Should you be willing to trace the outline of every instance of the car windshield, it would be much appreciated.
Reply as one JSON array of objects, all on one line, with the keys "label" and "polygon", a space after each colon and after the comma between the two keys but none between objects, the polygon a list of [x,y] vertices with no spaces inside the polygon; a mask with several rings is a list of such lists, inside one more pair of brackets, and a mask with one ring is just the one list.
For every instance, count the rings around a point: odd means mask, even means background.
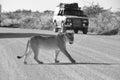
[{"label": "car windshield", "polygon": [[67,9],[69,10],[64,10],[64,15],[68,15],[77,16],[82,16],[83,15],[83,11],[79,10],[73,10]]}]

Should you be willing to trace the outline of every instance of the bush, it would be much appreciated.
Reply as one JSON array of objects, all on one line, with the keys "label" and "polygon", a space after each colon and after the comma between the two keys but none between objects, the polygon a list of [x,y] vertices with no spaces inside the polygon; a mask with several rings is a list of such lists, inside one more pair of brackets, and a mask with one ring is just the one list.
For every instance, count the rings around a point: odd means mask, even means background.
[{"label": "bush", "polygon": [[91,32],[95,32],[99,34],[107,34],[105,33],[109,34],[107,33],[111,34],[115,34],[116,33],[117,34],[119,30],[120,24],[119,23],[120,19],[118,19],[119,14],[120,16],[119,12],[114,13],[110,11],[111,7],[110,9],[106,9],[106,10],[98,4],[95,4],[93,3],[89,6],[84,6],[83,8],[84,12],[89,18],[89,29],[87,29]]},{"label": "bush", "polygon": [[14,27],[10,25],[16,24],[20,24],[19,25],[18,27],[20,28],[24,28],[39,29],[52,30],[52,18],[53,12],[48,10],[46,11],[43,12],[45,13],[41,13],[37,11],[35,12],[30,11],[32,10],[18,10],[14,12],[3,13],[2,16],[2,25],[5,26]]},{"label": "bush", "polygon": [[106,10],[98,4],[95,4],[93,3],[89,6],[84,6],[83,9],[84,13],[89,17],[94,17],[100,13],[104,12]]},{"label": "bush", "polygon": [[110,34],[110,31],[112,35],[113,31],[114,31],[118,32],[119,30],[120,25],[118,20],[117,17],[119,17],[110,11],[104,11],[106,12],[98,13],[100,14],[95,17],[91,18],[90,19],[89,31],[99,33],[97,34],[101,34],[109,32]]}]

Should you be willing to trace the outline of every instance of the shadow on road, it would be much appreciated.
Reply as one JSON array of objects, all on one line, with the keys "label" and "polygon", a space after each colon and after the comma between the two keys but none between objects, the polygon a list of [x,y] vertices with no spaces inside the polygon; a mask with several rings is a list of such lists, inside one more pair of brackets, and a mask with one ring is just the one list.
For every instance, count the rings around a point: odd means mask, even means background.
[{"label": "shadow on road", "polygon": [[0,38],[20,38],[29,37],[42,35],[45,36],[50,36],[51,35],[52,37],[52,34],[44,34],[32,33],[0,33]]},{"label": "shadow on road", "polygon": [[77,33],[77,34],[84,35],[89,35],[93,36],[91,35],[95,36],[93,35],[98,36],[98,34],[96,33],[89,33],[85,34],[81,33]]},{"label": "shadow on road", "polygon": [[82,63],[83,62],[79,63],[49,63],[37,64],[26,64],[29,65],[120,65],[120,63],[96,63],[86,62]]}]

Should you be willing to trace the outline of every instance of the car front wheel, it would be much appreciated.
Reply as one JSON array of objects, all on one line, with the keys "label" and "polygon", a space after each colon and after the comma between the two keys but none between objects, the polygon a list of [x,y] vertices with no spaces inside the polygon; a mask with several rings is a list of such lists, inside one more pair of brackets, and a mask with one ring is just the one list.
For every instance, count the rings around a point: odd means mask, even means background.
[{"label": "car front wheel", "polygon": [[83,30],[83,34],[87,34],[88,30],[89,29],[85,28]]},{"label": "car front wheel", "polygon": [[74,30],[74,31],[77,35],[78,31],[78,30]]}]

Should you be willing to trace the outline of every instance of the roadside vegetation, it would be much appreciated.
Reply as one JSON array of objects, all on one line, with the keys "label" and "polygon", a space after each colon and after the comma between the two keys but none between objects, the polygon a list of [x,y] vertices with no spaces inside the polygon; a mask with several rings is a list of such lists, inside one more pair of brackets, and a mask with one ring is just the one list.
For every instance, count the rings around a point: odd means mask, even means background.
[{"label": "roadside vegetation", "polygon": [[[43,12],[41,12],[37,11],[33,12],[30,10],[17,10],[13,12],[6,12],[2,13],[2,19],[1,26],[12,28],[25,28],[34,29],[49,30],[53,30],[53,26],[52,21],[53,13],[55,12],[48,10],[47,10]],[[95,4],[93,3],[89,6],[85,6],[83,7],[84,13],[88,16],[89,20],[89,32],[98,33],[96,34],[105,35],[111,35],[120,34],[120,11],[114,12],[111,11],[111,7],[110,9],[105,9],[98,4]]]},{"label": "roadside vegetation", "polygon": [[38,12],[40,11],[33,12],[30,10],[16,10],[18,11],[10,12],[6,12],[2,13],[2,17],[1,15],[2,19],[1,26],[12,28],[20,28],[35,29],[50,30],[52,30],[53,25],[52,23],[53,11],[49,11],[49,10],[42,12]]},{"label": "roadside vegetation", "polygon": [[92,3],[91,6],[84,6],[83,9],[85,13],[89,18],[90,23],[89,24],[89,32],[94,32],[98,34],[105,35],[112,35],[119,34],[120,32],[120,11],[114,12],[111,11],[111,7],[110,9],[105,9],[98,4],[96,4]]}]

